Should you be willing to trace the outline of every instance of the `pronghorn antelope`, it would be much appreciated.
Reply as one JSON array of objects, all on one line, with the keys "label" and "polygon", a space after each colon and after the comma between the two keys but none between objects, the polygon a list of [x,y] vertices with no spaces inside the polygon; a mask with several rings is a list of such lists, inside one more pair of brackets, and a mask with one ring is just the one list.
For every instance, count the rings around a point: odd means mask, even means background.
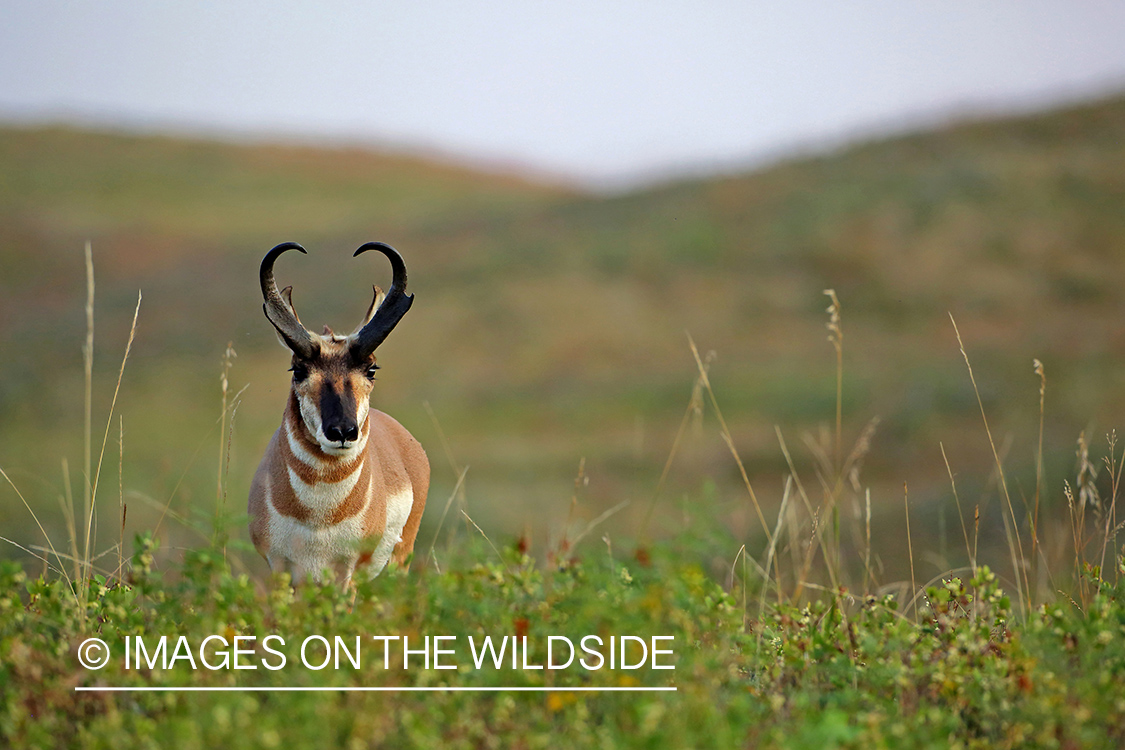
[{"label": "pronghorn antelope", "polygon": [[265,314],[292,355],[292,382],[281,427],[273,435],[252,482],[249,496],[250,538],[274,571],[289,571],[294,582],[308,578],[318,580],[326,568],[346,585],[358,567],[374,577],[393,559],[398,565],[409,562],[426,500],[430,474],[428,459],[420,444],[393,418],[368,406],[377,367],[374,352],[409,309],[414,296],[406,294],[406,267],[400,255],[388,245],[371,241],[358,249],[355,256],[374,249],[390,258],[394,279],[385,297],[378,286],[365,318],[351,335],[334,334],[326,325],[322,334],[313,334],[302,325],[292,305],[291,287],[278,291],[272,269],[277,258],[291,248],[306,253],[302,246],[288,241],[273,248],[262,261],[260,272]]}]

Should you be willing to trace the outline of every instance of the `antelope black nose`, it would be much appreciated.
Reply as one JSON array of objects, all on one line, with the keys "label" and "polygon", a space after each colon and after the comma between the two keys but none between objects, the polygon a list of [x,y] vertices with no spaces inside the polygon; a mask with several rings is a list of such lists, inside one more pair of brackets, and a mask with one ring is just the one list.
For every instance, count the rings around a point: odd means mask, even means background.
[{"label": "antelope black nose", "polygon": [[355,441],[358,437],[358,426],[353,422],[342,424],[337,424],[325,425],[324,430],[325,437],[332,442],[348,442]]}]

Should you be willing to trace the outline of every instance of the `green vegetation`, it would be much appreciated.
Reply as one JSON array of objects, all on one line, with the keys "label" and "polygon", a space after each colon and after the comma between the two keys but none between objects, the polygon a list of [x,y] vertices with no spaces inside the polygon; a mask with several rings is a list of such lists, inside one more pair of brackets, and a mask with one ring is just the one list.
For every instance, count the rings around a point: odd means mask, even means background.
[{"label": "green vegetation", "polygon": [[[31,580],[10,561],[0,568],[0,735],[10,747],[200,748],[341,747],[567,747],[1016,748],[1119,748],[1125,737],[1125,561],[1116,588],[1090,572],[1091,597],[1083,612],[1067,602],[1045,606],[1021,619],[986,566],[967,582],[954,578],[930,588],[916,618],[897,611],[893,597],[824,596],[806,606],[776,605],[749,619],[739,586],[728,594],[679,548],[656,548],[641,561],[588,546],[582,553],[540,565],[514,547],[494,553],[484,544],[465,544],[451,571],[391,575],[361,585],[354,609],[332,586],[290,589],[286,578],[263,587],[230,571],[219,548],[189,551],[178,569],[163,575],[152,567],[153,542],[140,538],[127,582],[91,580],[85,632],[71,591],[63,580]],[[566,670],[474,669],[464,640],[518,633],[541,645],[548,635],[674,635],[674,670]],[[184,660],[167,669],[123,668],[124,637],[148,637],[147,655],[159,635],[186,636],[196,645],[207,635],[245,636],[242,664],[281,663],[258,644],[271,632],[284,635],[288,662],[279,671],[190,668]],[[139,693],[74,692],[74,686],[540,686],[567,687],[676,686],[676,693],[265,692]],[[396,645],[385,670],[383,649],[370,636],[406,635],[416,648],[423,635],[457,634],[456,670],[424,669],[417,654],[405,668]],[[341,668],[317,671],[300,666],[295,645],[309,633],[365,642],[358,670],[341,657]],[[92,631],[109,643],[115,657],[98,673],[78,667],[74,648]],[[319,665],[328,652],[312,647],[308,663]],[[220,646],[205,657],[220,666]]]}]

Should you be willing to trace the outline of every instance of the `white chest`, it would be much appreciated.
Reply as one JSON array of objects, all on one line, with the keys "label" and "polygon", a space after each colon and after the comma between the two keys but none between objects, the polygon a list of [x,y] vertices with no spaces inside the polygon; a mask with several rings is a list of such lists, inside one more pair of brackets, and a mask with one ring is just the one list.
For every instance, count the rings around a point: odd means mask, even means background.
[{"label": "white chest", "polygon": [[[323,570],[343,568],[350,577],[363,549],[370,549],[371,540],[365,537],[366,518],[372,503],[386,503],[385,524],[364,571],[371,576],[376,576],[386,567],[395,546],[399,543],[413,504],[413,490],[408,486],[386,498],[366,497],[359,512],[334,524],[306,522],[280,513],[269,503],[270,566],[276,570],[289,568],[294,580],[310,576],[319,581]],[[323,483],[313,486],[306,485],[290,472],[289,480],[295,495],[318,516],[323,517],[348,497],[348,491]],[[323,495],[318,491],[323,488],[329,488]],[[337,484],[346,484],[346,479]]]}]

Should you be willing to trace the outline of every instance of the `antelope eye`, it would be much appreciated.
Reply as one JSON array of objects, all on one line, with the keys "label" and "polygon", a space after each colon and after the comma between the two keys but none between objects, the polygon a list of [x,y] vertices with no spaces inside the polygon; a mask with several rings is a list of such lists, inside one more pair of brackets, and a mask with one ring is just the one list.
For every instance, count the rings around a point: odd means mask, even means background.
[{"label": "antelope eye", "polygon": [[298,383],[304,381],[308,376],[308,369],[303,365],[297,364],[290,368],[290,370],[293,374],[293,380]]},{"label": "antelope eye", "polygon": [[376,365],[370,365],[365,372],[366,377],[371,380],[375,380],[376,372],[380,368]]}]

